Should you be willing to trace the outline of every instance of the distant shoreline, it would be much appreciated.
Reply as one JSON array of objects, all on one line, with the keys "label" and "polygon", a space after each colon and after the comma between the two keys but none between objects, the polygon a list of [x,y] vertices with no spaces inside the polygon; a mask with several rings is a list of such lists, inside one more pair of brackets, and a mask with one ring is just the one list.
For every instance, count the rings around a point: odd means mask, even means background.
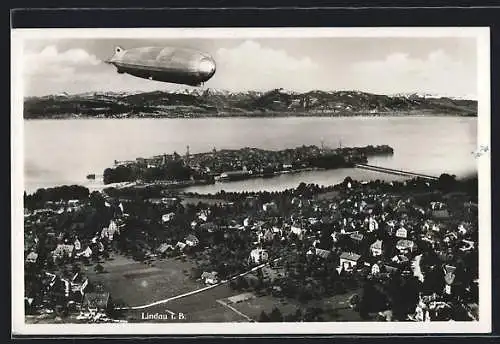
[{"label": "distant shoreline", "polygon": [[27,121],[40,120],[106,120],[149,119],[209,119],[246,118],[250,119],[267,118],[349,118],[356,117],[360,118],[395,117],[399,118],[418,117],[451,117],[455,118],[459,117],[464,118],[478,118],[477,114],[470,115],[458,114],[428,113],[414,113],[410,114],[404,113],[394,113],[389,113],[367,114],[366,113],[345,115],[327,114],[282,114],[262,115],[258,114],[238,115],[217,115],[175,116],[157,116],[153,115],[120,117],[112,116],[107,117],[87,116],[75,116],[77,115],[63,116],[28,118],[24,117],[23,119]]}]

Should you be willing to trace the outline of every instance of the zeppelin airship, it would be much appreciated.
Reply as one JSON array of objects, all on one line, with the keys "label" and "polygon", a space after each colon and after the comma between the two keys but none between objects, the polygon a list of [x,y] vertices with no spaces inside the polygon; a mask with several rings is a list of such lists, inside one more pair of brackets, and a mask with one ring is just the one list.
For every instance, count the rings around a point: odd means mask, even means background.
[{"label": "zeppelin airship", "polygon": [[117,69],[117,73],[125,73],[136,77],[163,82],[179,84],[183,84],[191,86],[201,86],[215,74],[216,66],[214,59],[209,54],[186,48],[172,47],[143,47],[127,49],[117,46],[114,54],[110,59],[104,62],[114,65]]}]

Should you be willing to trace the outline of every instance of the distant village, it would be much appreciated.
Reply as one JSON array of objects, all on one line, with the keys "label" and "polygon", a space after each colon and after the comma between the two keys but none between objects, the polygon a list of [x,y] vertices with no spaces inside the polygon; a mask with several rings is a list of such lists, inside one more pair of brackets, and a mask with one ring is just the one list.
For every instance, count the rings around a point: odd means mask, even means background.
[{"label": "distant village", "polygon": [[[194,263],[190,278],[206,285],[228,283],[234,291],[256,292],[306,302],[356,290],[348,304],[363,319],[383,321],[421,321],[478,320],[478,229],[477,184],[458,181],[452,176],[443,175],[436,181],[414,179],[403,182],[361,182],[347,178],[339,185],[327,187],[301,184],[295,189],[269,193],[220,193],[216,195],[198,195],[154,185],[147,188],[111,188],[91,193],[86,188],[75,186],[39,190],[34,194],[25,196],[25,313],[41,322],[46,318],[79,322],[122,321],[127,300],[116,300],[106,286],[96,282],[95,277],[106,273],[103,264],[114,257],[125,256],[151,267],[160,260],[181,259]],[[259,321],[269,321],[265,313]],[[242,273],[253,269],[256,273]]]}]

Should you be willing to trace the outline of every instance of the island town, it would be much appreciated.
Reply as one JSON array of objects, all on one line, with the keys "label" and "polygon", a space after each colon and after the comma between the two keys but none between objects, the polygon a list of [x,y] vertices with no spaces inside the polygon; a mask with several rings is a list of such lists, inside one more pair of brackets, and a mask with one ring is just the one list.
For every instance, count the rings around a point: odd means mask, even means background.
[{"label": "island town", "polygon": [[401,181],[358,181],[347,177],[339,185],[323,186],[302,183],[295,188],[277,192],[248,192],[205,194],[186,192],[181,186],[195,182],[210,183],[296,172],[316,168],[327,169],[366,164],[368,156],[394,153],[390,146],[331,149],[312,145],[278,151],[266,151],[250,148],[217,151],[181,156],[176,153],[128,162],[115,162],[115,166],[104,171],[104,183],[109,186],[97,192],[77,185],[42,189],[24,196],[25,311],[29,322],[136,322],[151,316],[154,321],[234,322],[329,321],[478,321],[478,220],[477,179],[459,180],[447,173],[433,178],[416,177]]},{"label": "island town", "polygon": [[270,177],[281,174],[302,172],[317,169],[331,169],[352,167],[356,164],[366,164],[369,157],[393,155],[394,150],[389,145],[357,147],[339,147],[335,149],[323,146],[304,146],[297,148],[274,151],[246,147],[238,150],[225,149],[221,150],[214,148],[211,152],[191,154],[188,145],[183,156],[177,153],[160,155],[148,158],[141,157],[131,161],[115,161],[115,168],[107,168],[102,175],[104,184],[128,182],[167,182],[171,185],[209,184],[218,181],[230,181],[262,177]]}]

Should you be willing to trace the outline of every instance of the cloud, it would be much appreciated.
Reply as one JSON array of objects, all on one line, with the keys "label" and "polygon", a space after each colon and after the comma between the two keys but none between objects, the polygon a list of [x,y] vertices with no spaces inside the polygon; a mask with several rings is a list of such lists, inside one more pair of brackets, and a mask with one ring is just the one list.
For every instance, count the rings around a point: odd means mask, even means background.
[{"label": "cloud", "polygon": [[38,52],[27,51],[24,56],[24,70],[26,75],[36,75],[45,74],[47,75],[60,73],[61,74],[73,74],[77,69],[91,67],[99,65],[102,62],[95,56],[82,49],[71,49],[61,52],[57,48],[55,45],[50,45]]},{"label": "cloud", "polygon": [[307,89],[313,83],[314,79],[313,74],[319,70],[319,66],[312,61],[309,57],[298,58],[290,55],[285,51],[263,46],[257,42],[251,40],[247,40],[233,48],[221,48],[216,52],[215,57],[217,65],[217,71],[210,83],[214,87],[223,88],[233,90],[267,90],[273,88]]},{"label": "cloud", "polygon": [[[384,93],[407,92],[422,92],[456,96],[470,94],[470,88],[476,90],[475,71],[468,66],[458,58],[453,58],[442,50],[431,51],[425,58],[413,58],[405,53],[393,53],[387,56],[382,60],[363,61],[354,64],[351,69],[351,74],[356,83],[364,85],[365,90],[373,92]],[[470,80],[474,80],[474,85],[469,84]]]},{"label": "cloud", "polygon": [[169,84],[136,78],[125,74],[118,74],[115,67],[104,63],[95,55],[91,54],[84,49],[76,48],[62,50],[55,45],[49,45],[42,47],[38,46],[35,52],[33,45],[24,54],[24,80],[26,96],[40,96],[65,92],[70,94],[74,93],[116,91],[126,91],[130,92],[141,91],[147,92],[160,89],[164,90],[175,89],[176,85]]}]

